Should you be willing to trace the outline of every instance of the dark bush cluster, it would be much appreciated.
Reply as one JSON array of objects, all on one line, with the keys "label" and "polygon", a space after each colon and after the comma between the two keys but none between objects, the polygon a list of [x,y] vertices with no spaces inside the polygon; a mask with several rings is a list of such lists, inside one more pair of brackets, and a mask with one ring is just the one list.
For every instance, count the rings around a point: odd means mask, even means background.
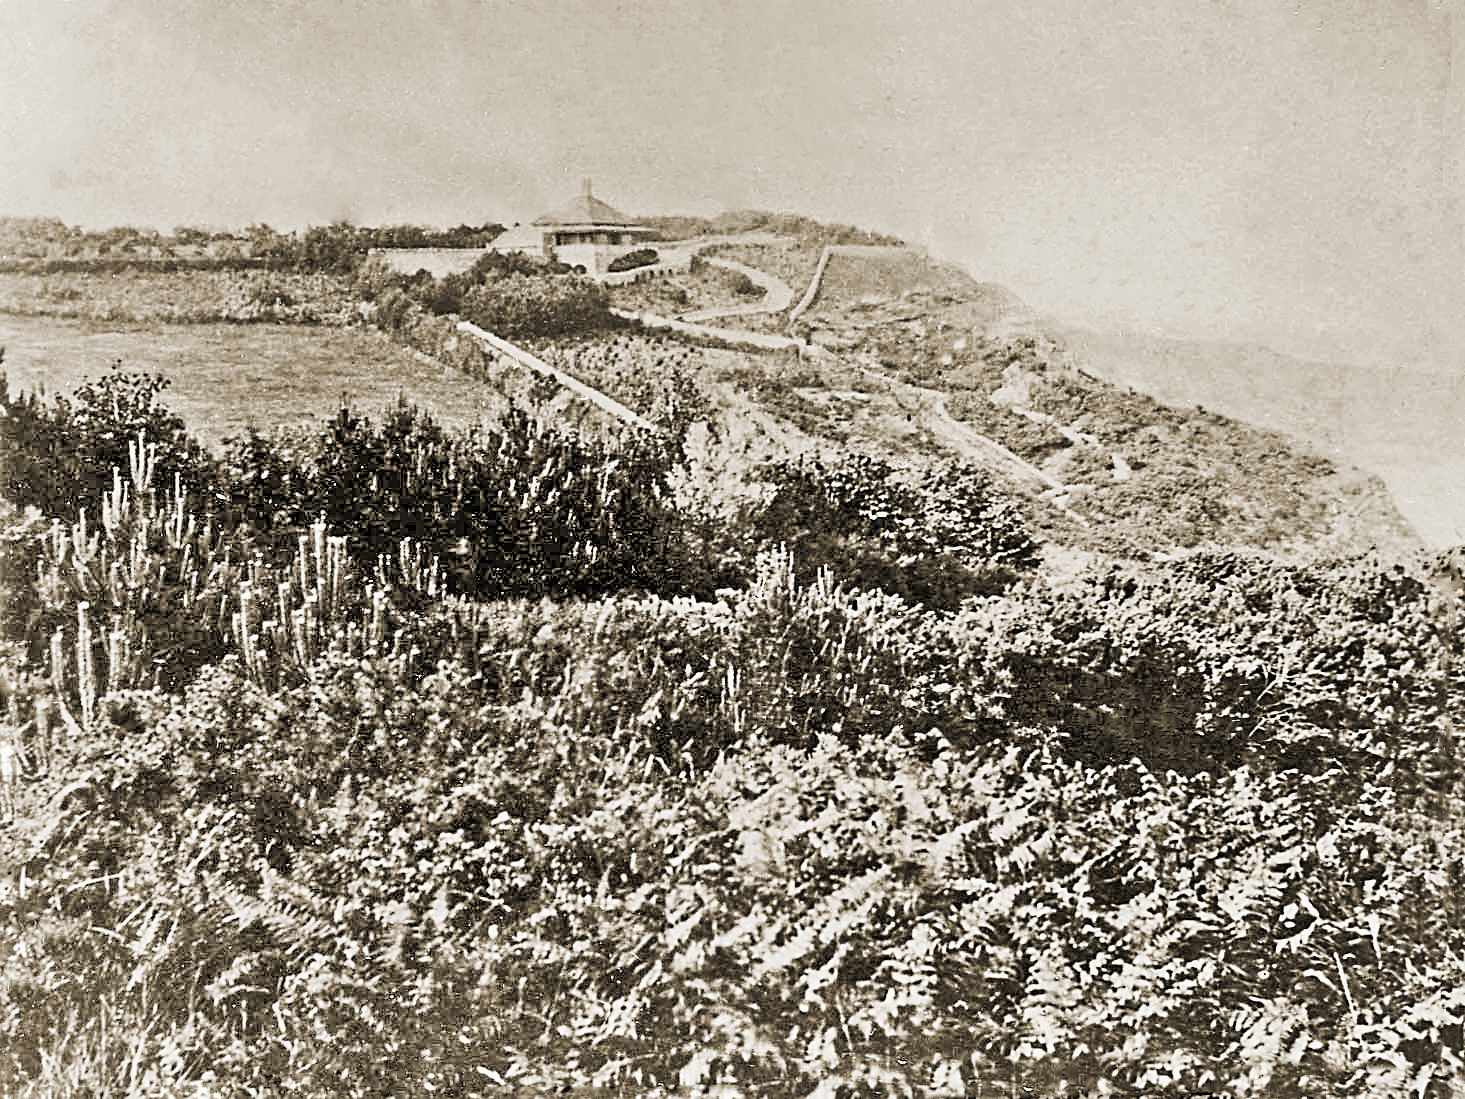
[{"label": "dark bush cluster", "polygon": [[461,312],[464,318],[506,339],[512,340],[587,332],[610,326],[609,300],[603,287],[593,280],[575,277],[530,277],[516,274],[475,288],[464,296]]},{"label": "dark bush cluster", "polygon": [[516,253],[490,253],[482,257],[469,271],[436,279],[423,270],[412,276],[371,276],[360,286],[365,296],[376,303],[376,322],[387,331],[400,331],[415,310],[439,316],[459,316],[506,339],[519,340],[592,332],[615,326],[606,290],[593,280],[569,275],[565,264],[550,264]]},{"label": "dark bush cluster", "polygon": [[821,567],[833,567],[837,576],[858,585],[897,594],[924,605],[952,609],[968,596],[997,592],[1011,583],[1019,570],[1035,565],[1038,550],[1013,502],[994,490],[988,476],[978,469],[958,464],[923,470],[914,480],[902,481],[891,464],[858,455],[833,466],[804,461],[775,463],[762,474],[777,489],[767,508],[754,520],[754,531],[762,541],[785,540],[794,554],[796,574],[807,583]]},{"label": "dark bush cluster", "polygon": [[352,558],[367,566],[409,539],[445,562],[453,589],[483,597],[509,595],[588,595],[627,588],[662,590],[679,582],[675,512],[665,497],[664,480],[670,456],[657,439],[628,436],[618,444],[593,442],[551,429],[514,409],[494,428],[464,435],[450,434],[417,409],[400,404],[376,424],[344,407],[320,434],[282,433],[270,438],[253,435],[230,441],[222,462],[222,479],[229,495],[227,524],[251,531],[259,545],[292,546],[299,530],[319,517],[336,533],[347,537]]},{"label": "dark bush cluster", "polygon": [[48,400],[31,393],[10,397],[6,376],[0,373],[0,495],[18,508],[35,507],[48,517],[74,518],[79,507],[95,509],[103,491],[112,485],[114,468],[128,475],[139,434],[156,448],[154,483],[158,489],[174,486],[175,476],[185,489],[197,495],[211,485],[214,464],[205,450],[188,432],[183,421],[164,406],[159,399],[169,382],[161,376],[113,370],[109,375],[83,384],[71,398],[59,397]]},{"label": "dark bush cluster", "polygon": [[[787,543],[795,547],[801,578],[828,567],[841,582],[893,592],[926,605],[952,607],[970,595],[999,590],[1034,560],[1034,546],[1013,509],[975,472],[954,467],[902,485],[885,464],[854,461],[838,467],[774,466],[757,474],[777,487],[769,506],[709,533],[705,517],[678,509],[667,479],[684,454],[688,417],[705,414],[705,402],[676,361],[662,362],[655,343],[624,339],[605,348],[580,348],[572,365],[638,385],[637,363],[661,363],[664,385],[626,393],[666,427],[661,437],[618,431],[596,438],[551,428],[513,406],[496,426],[464,434],[449,433],[420,411],[400,404],[375,423],[345,407],[322,429],[252,433],[228,441],[221,457],[210,457],[157,398],[167,383],[159,377],[115,371],[63,400],[8,399],[0,433],[0,485],[9,503],[70,524],[84,508],[96,528],[103,493],[142,474],[159,503],[182,491],[177,505],[218,534],[210,550],[279,565],[295,551],[302,533],[319,522],[339,537],[355,567],[368,572],[408,541],[424,562],[439,561],[444,589],[481,598],[514,594],[561,597],[629,590],[711,596],[715,588],[748,583],[758,550]],[[30,634],[47,595],[26,584],[7,588],[6,629]],[[15,576],[35,576],[33,537],[6,543]],[[158,633],[187,631],[155,620],[167,601],[140,610]],[[59,603],[44,613],[52,627],[72,612]],[[150,473],[134,464],[146,452]]]},{"label": "dark bush cluster", "polygon": [[607,270],[611,272],[618,272],[627,271],[656,264],[659,260],[659,253],[654,249],[638,249],[618,257],[609,263]]}]

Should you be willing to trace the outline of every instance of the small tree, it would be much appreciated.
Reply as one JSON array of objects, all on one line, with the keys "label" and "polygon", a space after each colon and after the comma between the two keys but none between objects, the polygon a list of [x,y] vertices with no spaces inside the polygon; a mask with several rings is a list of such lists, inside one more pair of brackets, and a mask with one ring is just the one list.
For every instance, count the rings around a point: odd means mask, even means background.
[{"label": "small tree", "polygon": [[157,448],[154,488],[170,488],[176,474],[187,488],[201,490],[213,481],[214,464],[204,448],[187,431],[184,422],[157,399],[169,383],[163,376],[126,372],[115,366],[112,374],[82,383],[70,400],[61,397],[49,402],[30,394],[11,402],[6,384],[0,376],[0,400],[6,407],[0,419],[0,490],[17,507],[34,506],[48,516],[74,518],[78,507],[98,508],[102,492],[110,486],[113,468],[126,471],[130,464],[128,446],[141,435]]}]

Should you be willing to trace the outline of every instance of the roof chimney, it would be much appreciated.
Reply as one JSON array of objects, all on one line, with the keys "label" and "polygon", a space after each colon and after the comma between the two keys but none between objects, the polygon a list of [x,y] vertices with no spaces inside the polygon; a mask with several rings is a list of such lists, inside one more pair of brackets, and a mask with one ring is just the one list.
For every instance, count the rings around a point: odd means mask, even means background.
[{"label": "roof chimney", "polygon": [[591,180],[589,178],[585,178],[582,182],[583,194],[586,199],[590,198],[592,194]]}]

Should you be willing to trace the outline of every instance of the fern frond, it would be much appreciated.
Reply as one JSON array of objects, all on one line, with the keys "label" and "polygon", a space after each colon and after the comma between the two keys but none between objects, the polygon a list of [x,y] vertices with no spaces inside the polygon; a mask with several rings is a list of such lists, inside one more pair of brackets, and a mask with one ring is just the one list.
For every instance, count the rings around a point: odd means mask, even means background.
[{"label": "fern frond", "polygon": [[287,954],[297,961],[311,953],[338,954],[349,942],[334,921],[317,913],[318,900],[305,889],[267,870],[263,887],[271,896],[254,896],[235,885],[212,874],[205,874],[210,893],[227,904],[229,918],[242,930],[257,924],[267,929],[284,945]]},{"label": "fern frond", "polygon": [[892,876],[893,868],[887,865],[871,871],[850,882],[823,901],[799,931],[781,946],[775,948],[767,936],[757,952],[765,958],[755,969],[755,976],[762,978],[791,966],[821,946],[840,939],[851,928],[862,922],[878,899],[877,890]]}]

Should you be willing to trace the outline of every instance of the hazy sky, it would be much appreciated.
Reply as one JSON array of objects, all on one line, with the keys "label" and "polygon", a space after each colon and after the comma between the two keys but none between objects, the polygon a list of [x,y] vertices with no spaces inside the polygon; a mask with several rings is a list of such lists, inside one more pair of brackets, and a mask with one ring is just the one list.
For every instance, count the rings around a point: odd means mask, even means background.
[{"label": "hazy sky", "polygon": [[1289,352],[1465,368],[1465,0],[800,0],[32,0],[0,0],[0,213],[56,215],[70,223],[292,227],[335,219],[444,225],[529,219],[570,197],[589,176],[599,196],[628,213],[712,212],[742,206],[794,211],[898,233],[1064,317],[1111,328],[1265,341]]}]

